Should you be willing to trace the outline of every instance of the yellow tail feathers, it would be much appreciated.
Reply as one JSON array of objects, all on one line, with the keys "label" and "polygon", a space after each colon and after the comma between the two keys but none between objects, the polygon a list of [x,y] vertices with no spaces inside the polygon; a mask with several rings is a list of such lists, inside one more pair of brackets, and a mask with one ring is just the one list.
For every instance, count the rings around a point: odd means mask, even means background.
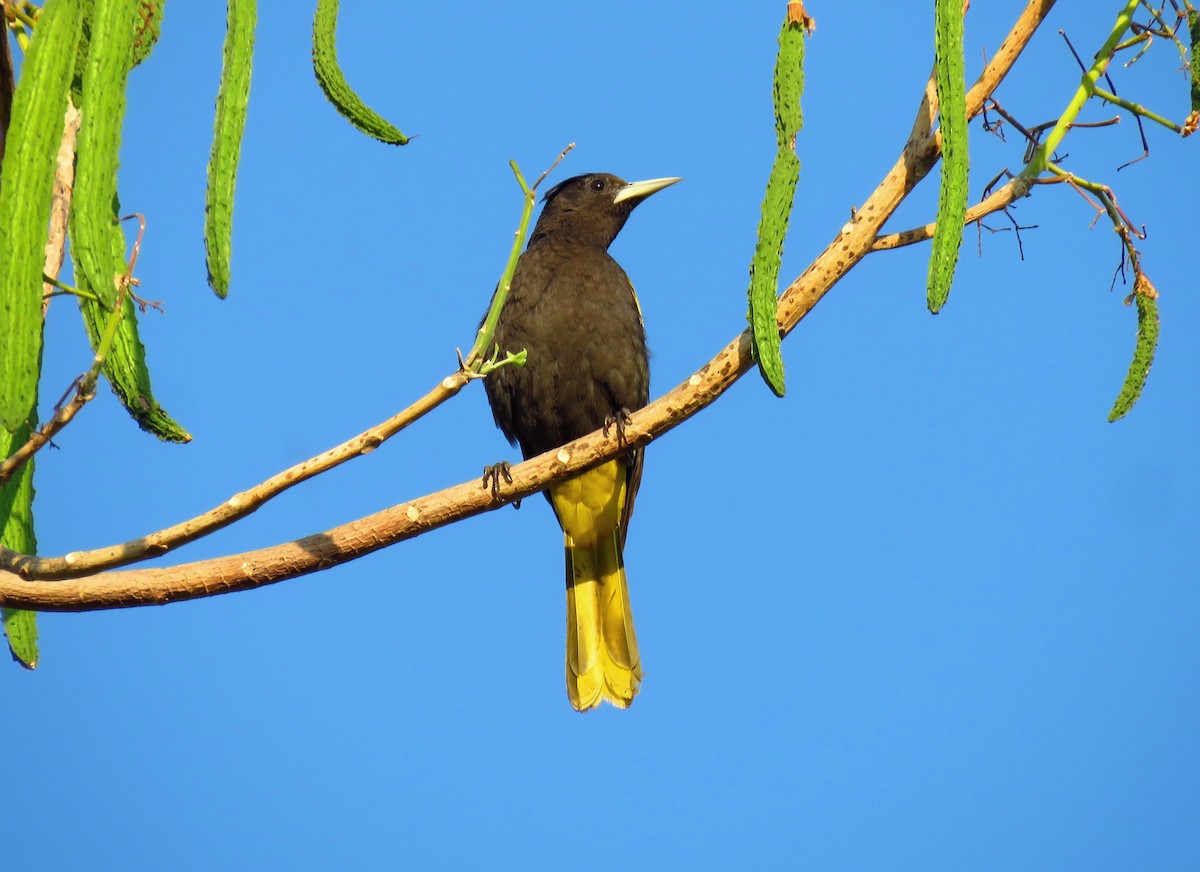
[{"label": "yellow tail feathers", "polygon": [[620,708],[628,707],[638,691],[642,675],[619,541],[619,534],[615,529],[592,549],[567,546],[567,635],[566,684],[572,705],[579,711],[591,709],[605,699]]},{"label": "yellow tail feathers", "polygon": [[564,531],[566,553],[567,644],[566,653],[566,679],[568,694],[574,708],[582,712],[595,707],[605,700],[620,708],[628,708],[638,691],[642,675],[621,549],[620,520],[625,504],[627,465],[622,461],[614,461],[551,489],[551,501]]}]

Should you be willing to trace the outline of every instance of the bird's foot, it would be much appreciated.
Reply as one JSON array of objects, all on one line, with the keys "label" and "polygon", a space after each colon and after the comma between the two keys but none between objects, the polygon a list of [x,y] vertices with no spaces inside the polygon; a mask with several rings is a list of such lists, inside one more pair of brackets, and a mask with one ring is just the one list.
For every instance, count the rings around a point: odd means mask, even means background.
[{"label": "bird's foot", "polygon": [[[481,487],[486,490],[490,488],[493,499],[500,499],[501,479],[508,484],[512,484],[511,464],[506,461],[500,461],[499,463],[485,467],[482,478]],[[516,499],[512,504],[515,509],[519,509],[521,501]]]},{"label": "bird's foot", "polygon": [[625,427],[631,422],[631,416],[628,408],[622,408],[617,410],[612,414],[606,416],[602,431],[606,439],[609,435],[610,428],[614,429],[617,440],[619,444],[625,444]]}]

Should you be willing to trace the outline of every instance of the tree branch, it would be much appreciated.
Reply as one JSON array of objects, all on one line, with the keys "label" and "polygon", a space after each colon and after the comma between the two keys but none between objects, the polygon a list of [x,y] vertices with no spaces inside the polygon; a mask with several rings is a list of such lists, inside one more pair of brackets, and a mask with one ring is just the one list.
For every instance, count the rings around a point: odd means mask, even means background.
[{"label": "tree branch", "polygon": [[[753,366],[748,332],[742,333],[688,380],[631,416],[620,444],[599,431],[511,468],[514,481],[498,501],[476,479],[396,506],[330,530],[270,548],[171,567],[105,573],[91,577],[51,583],[26,580],[12,570],[0,570],[0,605],[46,611],[77,611],[160,604],[254,588],[325,569],[432,530],[528,496],[637,447],[644,446],[712,403]],[[878,231],[900,203],[933,166],[939,156],[938,137],[931,130],[935,104],[928,86],[901,157],[854,217],[779,299],[778,317],[781,333],[786,336],[848,271],[872,250]],[[968,112],[976,112],[1005,75],[1051,7],[1054,0],[1031,0],[1001,47],[968,94]],[[460,372],[422,399],[436,405],[459,391],[467,378]],[[356,439],[326,454],[333,454],[357,443]]]},{"label": "tree branch", "polygon": [[0,572],[12,573],[31,580],[55,580],[94,574],[104,569],[125,565],[158,556],[228,525],[250,514],[274,497],[296,485],[356,457],[369,453],[389,438],[458,393],[472,379],[464,370],[446,377],[433,389],[401,412],[345,442],[283,471],[248,490],[235,494],[215,508],[186,521],[124,543],[87,551],[74,552],[58,557],[41,557],[23,554],[0,546]]},{"label": "tree branch", "polygon": [[[1027,195],[1032,183],[1028,180],[1018,177],[1011,180],[982,201],[967,210],[963,226],[968,226],[995,212],[1006,208],[1017,200]],[[932,238],[936,224],[931,222],[919,227],[896,233],[878,236],[871,247],[873,251],[890,250],[924,241]]]},{"label": "tree branch", "polygon": [[[512,249],[489,314],[466,361],[459,360],[459,371],[443,379],[433,391],[387,421],[332,449],[299,464],[246,491],[235,495],[219,506],[190,520],[122,544],[58,557],[36,557],[0,547],[0,569],[11,569],[27,579],[50,580],[78,577],[156,557],[206,535],[245,516],[290,487],[368,452],[460,391],[470,379],[481,376],[490,368],[512,362],[520,355],[486,362],[483,355],[494,331],[495,323],[525,238],[537,188],[573,147],[570,143],[530,188],[513,160],[510,164],[523,193],[524,205]],[[25,445],[0,464],[0,486],[16,469],[61,430],[94,395],[95,366],[92,373],[73,383],[76,393],[69,403],[60,400],[50,421],[31,436]],[[67,116],[71,150],[65,165],[70,174],[65,185],[66,200],[62,207],[62,233],[58,235],[60,243],[64,237],[73,172],[73,149],[80,113],[71,106]],[[46,275],[57,278],[57,267],[51,271],[48,246]],[[64,171],[64,156],[60,149],[59,170]],[[56,238],[55,225],[52,219],[51,239]],[[55,220],[59,212],[56,198]],[[61,267],[61,247],[57,263]]]}]

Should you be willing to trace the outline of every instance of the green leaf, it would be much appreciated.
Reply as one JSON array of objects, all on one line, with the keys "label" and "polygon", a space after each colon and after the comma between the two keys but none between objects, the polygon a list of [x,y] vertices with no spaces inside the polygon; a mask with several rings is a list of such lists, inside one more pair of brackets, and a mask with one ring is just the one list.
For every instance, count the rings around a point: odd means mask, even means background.
[{"label": "green leaf", "polygon": [[[121,132],[126,105],[126,84],[134,57],[133,47],[139,28],[135,23],[141,0],[94,0],[88,59],[82,81],[82,119],[77,146],[77,166],[70,222],[71,248],[77,285],[101,301],[78,298],[93,351],[99,348],[107,318],[118,300],[118,278],[125,273],[125,238],[117,219],[117,176]],[[138,332],[136,308],[129,293],[124,295],[122,318],[102,369],[119,399],[140,427],[166,441],[187,442],[192,437],[161,408],[153,394],[143,348]]]},{"label": "green leaf", "polygon": [[[36,553],[37,547],[32,515],[34,462],[31,457],[0,490],[0,544],[15,551],[27,554]],[[38,659],[36,612],[4,608],[0,612],[0,616],[13,658],[28,669],[34,669]],[[6,458],[28,440],[33,420],[12,433],[0,429],[0,458]]]}]

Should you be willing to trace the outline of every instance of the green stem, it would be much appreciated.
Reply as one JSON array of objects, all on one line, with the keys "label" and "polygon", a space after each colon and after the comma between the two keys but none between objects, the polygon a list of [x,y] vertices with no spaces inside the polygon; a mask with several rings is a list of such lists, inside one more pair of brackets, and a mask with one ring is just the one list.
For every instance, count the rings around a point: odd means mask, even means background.
[{"label": "green stem", "polygon": [[36,27],[36,18],[30,15],[26,10],[22,9],[20,5],[14,3],[8,5],[8,9],[13,15],[15,20],[32,30]]},{"label": "green stem", "polygon": [[479,372],[485,362],[485,358],[493,338],[500,314],[508,295],[518,259],[523,248],[536,198],[534,191],[527,184],[515,160],[509,162],[524,196],[524,205],[509,257],[486,317],[478,332],[476,340],[464,363],[465,368],[471,372]]},{"label": "green stem", "polygon": [[1072,172],[1068,172],[1056,164],[1048,161],[1047,168],[1052,174],[1064,179],[1069,179],[1079,187],[1097,194],[1103,194],[1105,187],[1099,183],[1092,182],[1082,178]]},{"label": "green stem", "polygon": [[1118,52],[1146,42],[1151,38],[1148,32],[1143,32],[1120,43],[1114,47],[1114,52]]},{"label": "green stem", "polygon": [[1113,199],[1111,189],[1105,185],[1089,181],[1064,170],[1052,162],[1048,162],[1047,169],[1055,175],[1069,181],[1077,187],[1095,194],[1118,234],[1135,270],[1140,271],[1140,255],[1133,243],[1128,223],[1118,209]]},{"label": "green stem", "polygon": [[63,293],[72,295],[104,305],[103,301],[92,293],[78,289],[67,284],[46,274],[43,274],[43,282],[51,285]]},{"label": "green stem", "polygon": [[1114,49],[1130,26],[1134,13],[1141,4],[1141,0],[1129,0],[1119,14],[1110,35],[1096,55],[1092,66],[1084,75],[1078,88],[1052,130],[1042,142],[1021,174],[1023,178],[1036,179],[1047,167],[1048,162],[1090,96],[1095,93],[1096,83],[1104,73],[1111,60]]},{"label": "green stem", "polygon": [[1159,115],[1139,104],[1134,103],[1097,87],[1092,89],[1094,96],[1123,108],[1130,112],[1158,123],[1172,130],[1176,133],[1182,133],[1182,127]]},{"label": "green stem", "polygon": [[104,362],[112,345],[122,318],[129,280],[127,276],[122,279],[122,285],[113,309],[107,317],[104,331],[97,345],[91,368],[85,376],[82,383],[84,393],[89,394],[93,392]]}]

